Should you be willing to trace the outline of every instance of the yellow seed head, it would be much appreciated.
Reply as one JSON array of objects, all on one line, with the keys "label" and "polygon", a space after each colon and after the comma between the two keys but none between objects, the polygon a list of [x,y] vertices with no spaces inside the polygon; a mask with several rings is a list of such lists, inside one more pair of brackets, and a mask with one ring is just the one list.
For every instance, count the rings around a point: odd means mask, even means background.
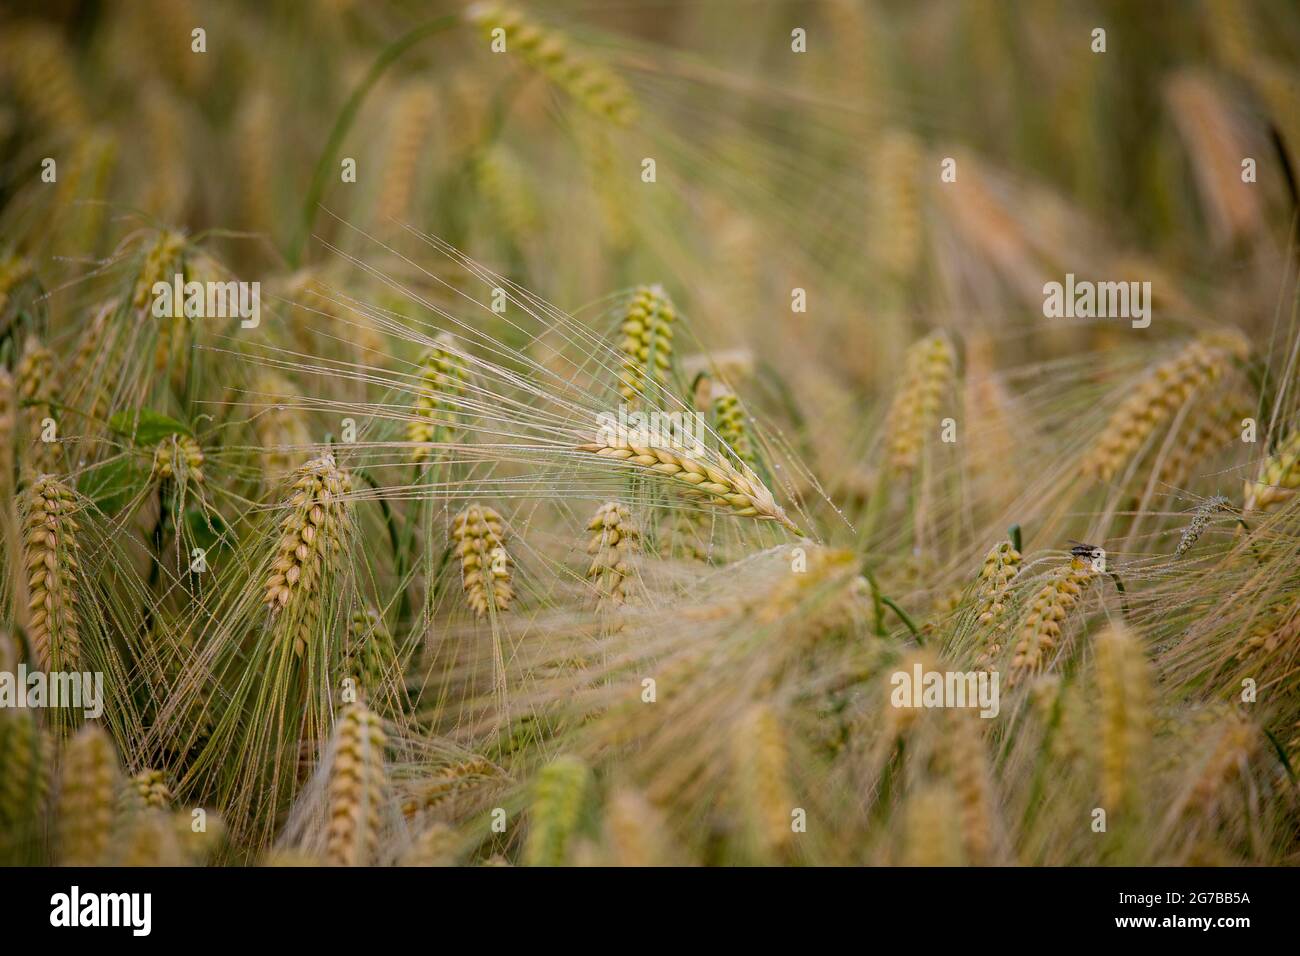
[{"label": "yellow seed head", "polygon": [[435,338],[435,343],[422,358],[419,384],[411,418],[407,425],[407,441],[415,443],[410,454],[414,462],[426,461],[432,453],[428,443],[455,442],[464,431],[461,421],[467,388],[467,380],[463,359],[457,352],[454,339],[444,331]]},{"label": "yellow seed head", "polygon": [[1277,452],[1265,461],[1256,480],[1245,483],[1245,510],[1267,511],[1291,499],[1300,488],[1300,430],[1295,430],[1279,446]]},{"label": "yellow seed head", "polygon": [[348,707],[340,717],[334,740],[328,787],[329,811],[326,857],[331,866],[364,866],[372,863],[378,840],[386,785],[384,763],[385,735],[378,717],[359,703]]},{"label": "yellow seed head", "polygon": [[114,800],[118,787],[119,771],[116,754],[107,734],[95,724],[87,724],[69,742],[64,754],[57,814],[59,852],[62,864],[72,866],[102,864],[109,844],[113,820]]},{"label": "yellow seed head", "polygon": [[529,827],[523,852],[524,863],[529,866],[560,866],[568,862],[573,841],[580,822],[591,779],[591,772],[584,762],[574,756],[560,756],[540,770],[536,779],[529,814]]},{"label": "yellow seed head", "polygon": [[76,590],[78,563],[77,522],[74,516],[78,507],[73,491],[56,477],[42,476],[24,493],[24,551],[28,580],[30,619],[30,638],[40,666],[47,671],[77,670],[80,665],[81,655]]},{"label": "yellow seed head", "polygon": [[951,386],[955,371],[955,354],[946,334],[935,332],[910,347],[905,357],[902,382],[891,406],[886,424],[886,448],[890,466],[897,472],[909,472],[917,465],[929,431],[937,422],[937,417],[945,391]]},{"label": "yellow seed head", "polygon": [[587,574],[596,586],[599,604],[619,606],[626,602],[625,583],[632,572],[628,560],[639,547],[640,534],[626,507],[616,502],[608,502],[599,508],[589,523],[588,528],[593,534],[587,549],[592,558]]},{"label": "yellow seed head", "polygon": [[1038,673],[1044,665],[1047,654],[1058,646],[1062,633],[1062,624],[1081,599],[1097,573],[1090,559],[1075,556],[1069,564],[1055,569],[1050,573],[1047,581],[1033,597],[1021,626],[1019,640],[1015,648],[1008,685],[1018,684],[1022,677]]},{"label": "yellow seed head", "polygon": [[333,456],[328,454],[303,464],[291,489],[285,516],[281,521],[279,541],[265,589],[265,602],[277,619],[282,634],[293,639],[295,653],[301,655],[308,640],[315,636],[320,607],[324,599],[323,584],[342,551],[349,529],[349,510],[347,497],[352,489],[350,476],[336,466]]},{"label": "yellow seed head", "polygon": [[539,25],[520,10],[497,3],[477,3],[467,10],[466,19],[479,27],[495,42],[502,36],[495,31],[503,31],[506,52],[517,56],[544,75],[586,109],[619,125],[630,125],[636,117],[635,103],[630,91],[620,77],[603,64],[573,51],[562,34]]},{"label": "yellow seed head", "polygon": [[154,478],[161,480],[175,479],[179,473],[185,478],[200,484],[204,482],[204,456],[201,448],[195,439],[187,435],[172,434],[164,438],[155,449],[152,471]]},{"label": "yellow seed head", "polygon": [[1237,333],[1211,333],[1197,337],[1177,354],[1153,368],[1112,415],[1083,463],[1084,471],[1106,482],[1120,473],[1155,431],[1170,420],[1195,392],[1220,379],[1236,359],[1243,359],[1249,352],[1249,344]]},{"label": "yellow seed head", "polygon": [[666,387],[672,365],[674,325],[677,316],[674,306],[661,286],[638,286],[627,306],[620,327],[619,350],[623,356],[619,390],[625,402],[634,403],[647,399],[653,404],[658,404],[653,386]]},{"label": "yellow seed head", "polygon": [[496,612],[508,610],[513,599],[512,575],[510,560],[506,547],[506,534],[501,516],[492,508],[477,504],[472,504],[454,518],[451,536],[462,571],[462,582],[468,603],[478,617],[488,616],[490,610]]}]

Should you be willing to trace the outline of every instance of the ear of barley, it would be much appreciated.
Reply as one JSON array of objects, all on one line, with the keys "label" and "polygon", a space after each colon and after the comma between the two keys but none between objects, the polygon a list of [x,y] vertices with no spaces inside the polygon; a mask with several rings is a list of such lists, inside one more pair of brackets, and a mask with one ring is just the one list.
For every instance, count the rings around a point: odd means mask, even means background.
[{"label": "ear of barley", "polygon": [[34,714],[4,707],[0,712],[0,862],[7,864],[21,861],[26,856],[28,840],[32,840],[37,822],[44,812],[49,782],[48,753]]},{"label": "ear of barley", "polygon": [[171,815],[157,809],[142,808],[127,819],[116,834],[111,851],[112,864],[128,867],[178,867],[190,864],[181,842],[181,833]]},{"label": "ear of barley", "polygon": [[60,134],[71,134],[81,129],[86,123],[86,107],[76,72],[75,63],[59,31],[51,25],[34,21],[21,21],[7,24],[4,35],[0,39],[0,72],[10,80],[19,103],[50,131]]},{"label": "ear of barley", "polygon": [[1096,676],[1100,700],[1101,734],[1101,791],[1104,804],[1112,813],[1125,811],[1134,805],[1138,773],[1143,763],[1150,730],[1150,682],[1146,660],[1133,634],[1120,623],[1105,630],[1096,640]]},{"label": "ear of barley", "polygon": [[542,73],[586,109],[621,126],[631,125],[636,115],[636,107],[631,94],[623,80],[603,64],[573,51],[561,33],[540,26],[520,10],[496,2],[475,3],[466,12],[466,19],[479,27],[490,37],[498,27],[504,32],[507,52],[517,55],[527,64]]},{"label": "ear of barley", "polygon": [[513,600],[512,574],[509,555],[506,549],[506,534],[500,514],[488,506],[472,504],[454,518],[451,535],[457,556],[461,564],[463,589],[470,607],[479,618],[487,616],[490,610],[496,612],[508,610]]},{"label": "ear of barley", "polygon": [[15,485],[15,464],[16,400],[17,394],[14,379],[7,369],[0,367],[0,502],[8,503],[13,500]]},{"label": "ear of barley", "polygon": [[960,810],[961,839],[966,860],[973,865],[984,865],[992,862],[995,802],[986,748],[980,727],[981,719],[975,710],[954,708],[948,711],[950,732],[945,742],[947,762]]},{"label": "ear of barley", "polygon": [[755,450],[740,402],[734,391],[722,384],[716,383],[712,386],[712,409],[718,436],[725,444],[727,453],[743,464],[752,467],[756,464]]},{"label": "ear of barley", "polygon": [[1289,595],[1271,601],[1255,616],[1245,638],[1243,649],[1244,655],[1271,655],[1280,648],[1291,646],[1300,639],[1300,601]]},{"label": "ear of barley", "polygon": [[22,283],[34,275],[30,261],[22,258],[11,256],[0,257],[0,315],[3,315],[9,303],[12,292]]},{"label": "ear of barley", "polygon": [[145,254],[132,296],[133,308],[147,312],[151,310],[154,296],[153,287],[158,282],[173,283],[175,273],[183,271],[183,256],[185,248],[185,238],[181,233],[173,231],[163,231],[156,238]]},{"label": "ear of barley", "polygon": [[102,864],[109,844],[114,814],[114,801],[118,786],[119,772],[116,753],[106,733],[96,725],[87,724],[70,740],[64,753],[57,813],[59,855],[62,865],[77,866]]},{"label": "ear of barley", "polygon": [[423,811],[433,810],[456,799],[458,795],[471,791],[487,782],[498,779],[500,771],[489,761],[479,757],[474,757],[443,768],[431,776],[422,779],[412,786],[401,801],[402,814],[409,819],[415,817]]},{"label": "ear of barley", "polygon": [[422,159],[426,142],[436,113],[437,101],[431,88],[421,81],[405,87],[395,101],[389,123],[390,129],[388,147],[385,159],[385,177],[377,203],[378,219],[381,224],[392,220],[402,222],[411,213],[411,201],[416,189],[423,166]]},{"label": "ear of barley", "polygon": [[659,531],[662,555],[673,556],[691,561],[706,562],[709,557],[705,524],[705,515],[693,507],[679,505],[668,509],[662,517]]},{"label": "ear of barley", "polygon": [[18,399],[23,408],[25,453],[20,461],[27,472],[38,473],[58,470],[58,443],[42,441],[46,419],[54,418],[53,405],[58,397],[54,377],[54,355],[34,337],[28,337],[17,370]]},{"label": "ear of barley", "polygon": [[76,579],[79,569],[75,496],[70,488],[52,476],[42,476],[25,493],[23,534],[28,582],[30,617],[30,640],[40,666],[47,671],[77,670],[82,659],[77,608]]},{"label": "ear of barley", "polygon": [[1008,541],[1001,541],[986,554],[977,585],[977,603],[978,621],[982,631],[983,645],[976,664],[982,669],[995,670],[1003,649],[1007,624],[1005,612],[1012,582],[1019,572],[1022,560],[1020,552]]},{"label": "ear of barley", "polygon": [[1186,554],[1196,543],[1215,514],[1229,509],[1231,504],[1228,498],[1221,496],[1215,496],[1197,507],[1189,524],[1182,534],[1174,555],[1176,559]]},{"label": "ear of barley", "polygon": [[114,386],[115,342],[110,323],[118,308],[118,301],[112,300],[97,307],[93,318],[82,334],[67,377],[72,384],[69,388],[68,403],[77,405],[91,421],[91,425],[106,420]]},{"label": "ear of barley", "polygon": [[463,431],[462,410],[468,378],[465,370],[463,357],[457,353],[454,337],[443,331],[435,337],[434,344],[421,359],[420,379],[411,419],[407,425],[406,441],[414,443],[411,453],[412,461],[419,462],[427,460],[431,453],[430,443],[443,443],[458,441]]},{"label": "ear of barley", "polygon": [[945,391],[951,387],[955,371],[955,354],[946,334],[935,332],[911,346],[905,356],[903,377],[886,419],[886,447],[889,463],[896,472],[908,472],[916,467],[928,433],[938,422],[938,414]]},{"label": "ear of barley", "polygon": [[1291,433],[1279,446],[1276,452],[1265,461],[1256,480],[1245,482],[1245,510],[1267,511],[1291,499],[1300,488],[1300,429]]},{"label": "ear of barley", "polygon": [[1021,627],[1008,678],[1008,686],[1014,686],[1024,678],[1038,673],[1044,665],[1047,654],[1056,648],[1061,638],[1062,624],[1081,599],[1085,591],[1097,575],[1090,560],[1076,555],[1068,565],[1054,569],[1049,575],[1047,581],[1032,599]]},{"label": "ear of barley", "polygon": [[474,164],[474,172],[477,189],[497,223],[508,238],[518,246],[536,230],[539,218],[538,204],[524,167],[508,149],[498,143],[481,152]]},{"label": "ear of barley", "polygon": [[1220,805],[1229,786],[1243,778],[1258,747],[1258,732],[1247,720],[1231,713],[1222,720],[1205,748],[1207,755],[1192,778],[1188,787],[1173,809],[1180,813],[1185,820],[1195,818],[1211,818]]},{"label": "ear of barley", "polygon": [[359,703],[349,706],[341,715],[335,734],[328,786],[329,814],[326,859],[332,866],[362,866],[372,864],[377,845],[386,786],[384,756],[386,740],[379,718]]},{"label": "ear of barley", "polygon": [[459,839],[455,831],[444,822],[432,822],[421,831],[401,858],[401,865],[413,867],[447,867],[455,865],[459,854]]},{"label": "ear of barley", "polygon": [[621,788],[610,794],[605,807],[605,844],[612,864],[621,867],[643,867],[669,865],[668,837],[662,815],[640,792],[627,788]]},{"label": "ear of barley", "polygon": [[743,714],[733,730],[731,743],[733,770],[738,802],[747,824],[761,852],[766,855],[778,852],[788,847],[793,837],[792,822],[795,803],[789,788],[789,751],[780,718],[772,708],[763,703],[752,706]]},{"label": "ear of barley", "polygon": [[301,462],[304,453],[311,440],[301,410],[281,404],[279,400],[293,393],[293,387],[283,377],[267,371],[260,378],[256,389],[263,395],[271,397],[262,400],[268,403],[257,412],[252,422],[258,445],[261,449],[261,462],[269,485],[291,474]]},{"label": "ear of barley", "polygon": [[277,628],[283,639],[292,641],[295,654],[301,656],[308,642],[316,636],[326,580],[337,564],[349,532],[349,509],[347,497],[352,489],[350,475],[338,468],[332,455],[327,454],[306,463],[299,471],[290,492],[286,513],[281,522],[279,540],[265,588],[265,601],[275,619]]},{"label": "ear of barley", "polygon": [[933,784],[911,796],[905,807],[903,862],[908,866],[927,867],[963,865],[960,804],[956,796],[950,788]]},{"label": "ear of barley", "polygon": [[1178,410],[1198,390],[1219,380],[1236,360],[1243,360],[1249,353],[1249,344],[1238,333],[1207,333],[1196,338],[1171,358],[1156,365],[1137,385],[1111,416],[1083,462],[1084,471],[1106,482],[1120,473],[1152,434],[1174,416]]},{"label": "ear of barley", "polygon": [[1252,414],[1244,403],[1226,396],[1219,404],[1198,407],[1191,412],[1177,444],[1169,449],[1156,475],[1157,486],[1172,487],[1183,487],[1193,478],[1196,466],[1239,441],[1241,419]]},{"label": "ear of barley", "polygon": [[622,397],[627,403],[637,403],[649,398],[655,405],[652,383],[662,388],[667,385],[673,359],[673,339],[676,310],[661,285],[637,287],[628,303],[620,327],[619,351],[622,355],[619,390]]},{"label": "ear of barley", "polygon": [[922,236],[919,175],[924,159],[922,147],[912,134],[899,128],[886,132],[875,147],[871,165],[868,221],[871,255],[886,276],[901,282],[910,279],[915,273],[921,252]]},{"label": "ear of barley", "polygon": [[632,571],[628,560],[639,547],[640,531],[632,521],[627,508],[617,502],[608,502],[599,508],[589,523],[588,530],[593,533],[587,549],[592,559],[586,574],[596,587],[598,604],[620,606],[626,602],[626,582]]},{"label": "ear of barley", "polygon": [[570,854],[582,817],[591,781],[591,772],[585,763],[573,756],[559,756],[541,769],[536,777],[529,812],[529,827],[523,851],[523,862],[529,866],[560,866],[569,862]]},{"label": "ear of barley", "polygon": [[354,612],[348,623],[344,656],[344,670],[347,675],[355,679],[369,696],[373,696],[377,688],[397,677],[397,656],[393,638],[381,614],[372,607],[364,607]]},{"label": "ear of barley", "polygon": [[138,809],[165,810],[170,806],[172,795],[163,772],[159,770],[147,769],[133,775],[127,783],[124,793],[124,803],[128,808]]},{"label": "ear of barley", "polygon": [[577,446],[577,450],[652,472],[686,487],[688,491],[735,515],[776,522],[798,536],[803,534],[776,503],[772,494],[747,466],[735,466],[704,449],[697,452],[641,444],[639,436],[631,435],[599,436],[599,440]]},{"label": "ear of barley", "polygon": [[198,484],[204,483],[204,456],[201,448],[194,438],[187,435],[174,434],[166,437],[156,446],[151,473],[156,480],[175,480],[179,475]]}]

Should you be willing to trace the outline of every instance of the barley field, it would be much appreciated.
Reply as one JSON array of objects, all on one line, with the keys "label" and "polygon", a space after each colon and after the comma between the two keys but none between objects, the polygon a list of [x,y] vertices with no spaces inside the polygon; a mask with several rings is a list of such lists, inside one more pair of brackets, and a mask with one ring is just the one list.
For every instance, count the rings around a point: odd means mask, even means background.
[{"label": "barley field", "polygon": [[14,0],[0,12],[0,864],[172,866],[1282,865],[1300,863],[1300,247],[1300,9],[1288,1],[566,0],[532,3]]}]

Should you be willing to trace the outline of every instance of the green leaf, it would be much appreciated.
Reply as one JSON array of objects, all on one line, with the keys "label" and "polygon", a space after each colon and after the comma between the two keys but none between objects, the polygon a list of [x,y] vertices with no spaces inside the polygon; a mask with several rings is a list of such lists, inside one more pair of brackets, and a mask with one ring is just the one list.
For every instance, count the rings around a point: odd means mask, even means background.
[{"label": "green leaf", "polygon": [[177,420],[166,415],[147,409],[135,409],[116,413],[110,419],[110,427],[114,432],[131,437],[138,444],[144,446],[155,445],[168,436],[175,434],[191,434],[189,427]]}]

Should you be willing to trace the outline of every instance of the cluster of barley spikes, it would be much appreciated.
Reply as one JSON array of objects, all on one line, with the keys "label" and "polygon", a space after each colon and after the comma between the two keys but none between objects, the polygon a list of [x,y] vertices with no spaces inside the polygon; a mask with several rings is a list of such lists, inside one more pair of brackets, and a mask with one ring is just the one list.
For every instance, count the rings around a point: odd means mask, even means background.
[{"label": "cluster of barley spikes", "polygon": [[[810,3],[504,4],[314,4],[142,0],[0,14],[0,681],[25,669],[101,676],[102,714],[78,706],[0,707],[0,862],[171,865],[1278,864],[1300,860],[1300,326],[1296,290],[1300,16],[1285,2],[1187,4],[1176,26],[1138,4]],[[1151,320],[1044,318],[1043,286],[1065,278],[1151,284]],[[998,712],[896,706],[895,676],[917,668],[996,679]],[[237,314],[223,295],[256,281],[259,312]],[[158,308],[161,292],[194,283],[195,308]],[[1111,52],[1092,51],[1092,24],[1105,22]]]}]

